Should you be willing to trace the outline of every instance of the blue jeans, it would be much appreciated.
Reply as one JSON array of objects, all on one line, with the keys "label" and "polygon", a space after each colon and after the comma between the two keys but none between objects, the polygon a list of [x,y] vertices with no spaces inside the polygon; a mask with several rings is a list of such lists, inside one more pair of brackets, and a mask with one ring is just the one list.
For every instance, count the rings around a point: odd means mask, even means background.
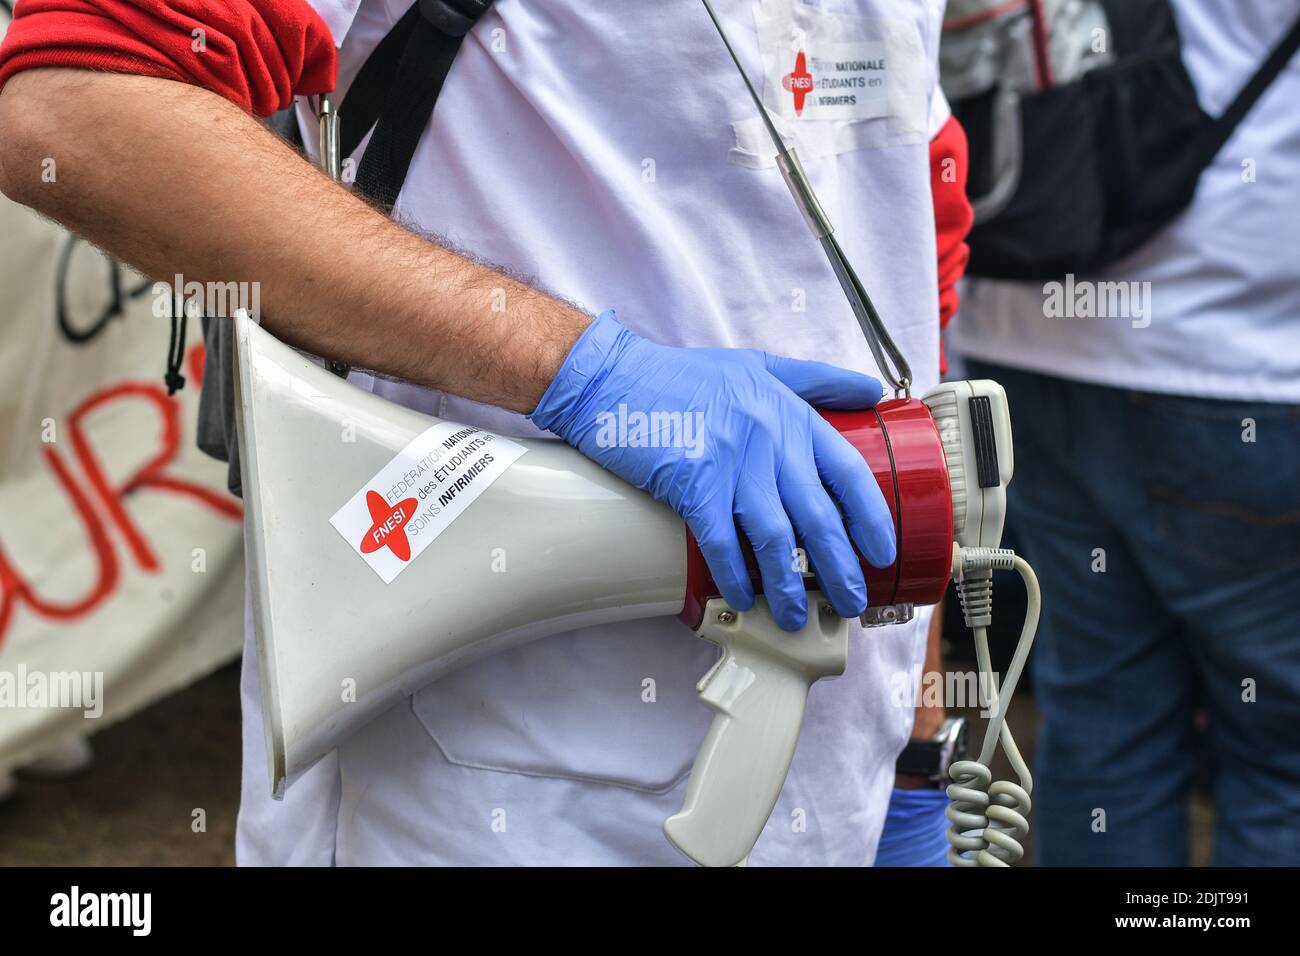
[{"label": "blue jeans", "polygon": [[1300,407],[1167,396],[1096,386],[971,362],[970,376],[994,378],[1007,388],[1015,437],[1015,475],[1010,487],[1010,511],[1024,554],[1041,577],[1044,611],[1033,661],[1034,686],[1043,718],[1035,769],[1034,820],[1040,862],[1047,865],[1179,866],[1188,864],[1188,797],[1198,757],[1194,715],[1200,709],[1209,717],[1204,740],[1215,807],[1214,858],[1215,865],[1300,865],[1300,412]]}]

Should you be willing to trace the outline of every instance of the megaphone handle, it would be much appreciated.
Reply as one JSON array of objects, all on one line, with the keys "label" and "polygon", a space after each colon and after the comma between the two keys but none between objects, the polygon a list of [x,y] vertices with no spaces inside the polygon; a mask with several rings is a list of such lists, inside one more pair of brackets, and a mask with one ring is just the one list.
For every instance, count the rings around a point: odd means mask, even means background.
[{"label": "megaphone handle", "polygon": [[746,858],[757,841],[777,801],[789,769],[800,732],[809,686],[821,677],[841,675],[846,664],[849,621],[819,610],[823,604],[818,594],[809,593],[810,619],[800,632],[784,632],[775,624],[761,596],[750,612],[735,612],[718,599],[709,603],[698,635],[723,647],[719,660],[699,683],[701,699],[717,712],[696,758],[681,811],[665,821],[664,831],[670,841],[695,862],[707,866],[734,866]]}]

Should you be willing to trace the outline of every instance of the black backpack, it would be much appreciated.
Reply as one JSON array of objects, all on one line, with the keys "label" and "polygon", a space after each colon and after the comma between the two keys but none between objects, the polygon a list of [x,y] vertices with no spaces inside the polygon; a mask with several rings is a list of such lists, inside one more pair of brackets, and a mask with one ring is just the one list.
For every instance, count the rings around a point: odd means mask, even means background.
[{"label": "black backpack", "polygon": [[1093,272],[1137,250],[1191,203],[1201,176],[1251,108],[1300,47],[1300,21],[1295,23],[1220,118],[1201,110],[1195,88],[1183,62],[1179,33],[1169,0],[1033,0],[1011,6],[998,0],[950,0],[941,49],[941,82],[970,142],[968,193],[976,210],[968,274],[998,279],[1043,280]]}]

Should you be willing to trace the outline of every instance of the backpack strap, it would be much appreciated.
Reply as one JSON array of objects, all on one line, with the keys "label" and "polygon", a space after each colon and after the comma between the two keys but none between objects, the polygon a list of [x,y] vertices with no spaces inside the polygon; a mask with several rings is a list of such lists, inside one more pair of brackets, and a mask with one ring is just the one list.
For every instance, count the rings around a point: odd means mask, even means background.
[{"label": "backpack strap", "polygon": [[1221,116],[1213,122],[1202,145],[1203,167],[1208,167],[1267,89],[1277,78],[1300,48],[1300,19],[1296,20],[1288,32],[1278,43],[1258,70],[1241,90]]},{"label": "backpack strap", "polygon": [[417,0],[370,54],[339,107],[341,155],[351,156],[367,132],[374,129],[357,172],[356,189],[386,209],[392,207],[406,177],[415,152],[464,37],[491,6],[494,0]]},{"label": "backpack strap", "polygon": [[[338,108],[340,156],[351,156],[367,133],[373,130],[356,175],[355,190],[390,212],[407,176],[418,143],[427,125],[463,39],[492,4],[494,0],[417,0],[377,45],[363,65]],[[351,366],[329,359],[326,366],[337,376],[346,378]]]}]

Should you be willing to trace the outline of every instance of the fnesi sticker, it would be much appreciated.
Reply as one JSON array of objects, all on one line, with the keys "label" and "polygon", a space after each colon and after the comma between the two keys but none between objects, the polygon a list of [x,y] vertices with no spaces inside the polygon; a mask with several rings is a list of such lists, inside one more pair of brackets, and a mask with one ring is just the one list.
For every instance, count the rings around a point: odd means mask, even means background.
[{"label": "fnesi sticker", "polygon": [[771,53],[780,81],[766,84],[769,99],[776,97],[775,107],[784,115],[802,119],[851,121],[886,116],[889,112],[886,47],[884,43],[868,42],[823,43],[819,46],[796,42],[789,47],[775,46]]},{"label": "fnesi sticker", "polygon": [[331,524],[387,585],[392,581],[528,449],[518,443],[475,427],[444,421],[427,429],[412,441],[330,518]]}]

